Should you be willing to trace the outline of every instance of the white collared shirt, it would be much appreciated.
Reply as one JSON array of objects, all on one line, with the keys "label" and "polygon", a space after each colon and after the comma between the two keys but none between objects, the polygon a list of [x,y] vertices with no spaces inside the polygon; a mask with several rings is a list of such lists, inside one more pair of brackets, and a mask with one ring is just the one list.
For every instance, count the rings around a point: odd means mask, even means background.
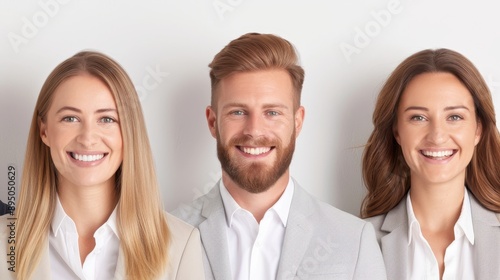
[{"label": "white collared shirt", "polygon": [[[469,196],[467,190],[465,190],[461,213],[454,227],[454,241],[446,248],[444,258],[444,267],[443,280],[469,280],[474,279],[473,257],[472,250],[474,243],[474,235],[472,219]],[[409,279],[439,280],[439,269],[437,261],[430,246],[421,231],[419,223],[414,214],[409,192],[407,198],[407,208],[409,227],[408,237],[409,243],[408,273]]]},{"label": "white collared shirt", "polygon": [[225,210],[227,225],[227,238],[232,279],[237,280],[253,280],[276,279],[277,271],[281,253],[289,211],[294,191],[294,183],[290,177],[287,187],[277,202],[269,209],[266,212],[259,224],[250,212],[240,207],[227,190],[221,180],[220,183],[220,191]]},{"label": "white collared shirt", "polygon": [[106,280],[113,279],[118,258],[119,244],[118,233],[116,223],[116,207],[105,223],[97,229],[94,235],[96,245],[92,251],[88,254],[83,264],[81,262],[78,241],[78,235],[75,223],[65,212],[57,197],[55,212],[51,224],[51,230],[49,234],[49,253],[52,279],[59,280]]}]

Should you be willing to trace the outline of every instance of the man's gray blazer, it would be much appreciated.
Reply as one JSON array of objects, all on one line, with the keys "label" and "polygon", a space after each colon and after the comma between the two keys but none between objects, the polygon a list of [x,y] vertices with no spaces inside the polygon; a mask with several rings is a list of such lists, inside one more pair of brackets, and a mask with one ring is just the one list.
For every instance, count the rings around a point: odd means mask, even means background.
[{"label": "man's gray blazer", "polygon": [[[397,206],[386,214],[365,219],[372,223],[375,228],[377,239],[381,247],[385,262],[387,271],[388,279],[408,279],[407,271],[408,257],[408,221],[406,201],[406,196]],[[494,212],[488,210],[478,203],[475,197],[469,191],[474,234],[473,256],[475,275],[475,279],[500,279],[500,223]]]},{"label": "man's gray blazer", "polygon": [[[386,275],[382,256],[376,240],[373,228],[370,224],[356,217],[315,199],[295,182],[295,188],[290,210],[276,279],[386,279]],[[228,254],[228,247],[226,235],[226,218],[218,183],[210,192],[196,200],[190,206],[182,206],[175,210],[173,214],[199,229],[204,250],[205,279],[231,280],[230,264]]]}]

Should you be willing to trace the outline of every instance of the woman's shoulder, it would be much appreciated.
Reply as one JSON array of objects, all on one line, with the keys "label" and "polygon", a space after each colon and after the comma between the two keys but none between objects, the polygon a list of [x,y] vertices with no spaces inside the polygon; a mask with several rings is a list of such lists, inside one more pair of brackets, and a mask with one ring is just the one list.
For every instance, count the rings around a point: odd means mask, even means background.
[{"label": "woman's shoulder", "polygon": [[183,237],[187,237],[194,232],[197,232],[198,230],[189,224],[178,218],[169,213],[165,212],[165,215],[167,220],[167,224],[169,228],[171,235],[176,237],[179,236]]},{"label": "woman's shoulder", "polygon": [[381,226],[383,223],[387,214],[386,212],[385,214],[381,214],[379,215],[366,218],[364,218],[365,221],[371,223],[374,227],[376,231],[380,230]]},{"label": "woman's shoulder", "polygon": [[169,264],[170,267],[168,279],[204,279],[203,272],[202,251],[199,231],[195,228],[176,217],[166,212],[165,214],[170,233]]},{"label": "woman's shoulder", "polygon": [[387,230],[392,230],[406,224],[408,219],[406,207],[406,200],[404,197],[396,206],[387,212],[382,214],[377,215],[366,218],[364,220],[371,223],[374,227],[376,232],[382,231],[382,226]]},{"label": "woman's shoulder", "polygon": [[170,214],[165,212],[167,223],[169,230],[170,236],[170,240],[171,254],[176,254],[182,252],[194,244],[201,244],[200,235],[198,229],[185,222],[178,218]]}]

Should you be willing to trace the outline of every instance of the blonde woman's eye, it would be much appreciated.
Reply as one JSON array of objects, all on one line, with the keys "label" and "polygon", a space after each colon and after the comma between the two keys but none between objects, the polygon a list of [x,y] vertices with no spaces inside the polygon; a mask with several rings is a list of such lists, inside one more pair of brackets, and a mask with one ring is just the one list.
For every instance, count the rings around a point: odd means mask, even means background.
[{"label": "blonde woman's eye", "polygon": [[109,117],[103,117],[102,119],[101,117],[101,122],[106,123],[112,123],[116,122],[113,118]]},{"label": "blonde woman's eye", "polygon": [[67,117],[63,117],[62,120],[64,122],[75,122],[79,120],[74,116],[65,116]]}]

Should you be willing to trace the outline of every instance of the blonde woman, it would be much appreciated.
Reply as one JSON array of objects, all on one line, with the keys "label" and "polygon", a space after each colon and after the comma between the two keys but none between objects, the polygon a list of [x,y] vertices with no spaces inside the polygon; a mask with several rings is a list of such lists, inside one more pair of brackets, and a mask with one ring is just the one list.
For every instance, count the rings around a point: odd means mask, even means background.
[{"label": "blonde woman", "polygon": [[18,205],[16,211],[15,220],[7,220],[11,215],[1,216],[1,248],[0,259],[0,274],[3,279],[96,279],[204,279],[203,272],[199,232],[195,229],[162,210],[151,151],[141,108],[137,94],[129,78],[121,66],[105,55],[94,52],[81,52],[57,65],[42,87],[34,112],[27,147]]}]

